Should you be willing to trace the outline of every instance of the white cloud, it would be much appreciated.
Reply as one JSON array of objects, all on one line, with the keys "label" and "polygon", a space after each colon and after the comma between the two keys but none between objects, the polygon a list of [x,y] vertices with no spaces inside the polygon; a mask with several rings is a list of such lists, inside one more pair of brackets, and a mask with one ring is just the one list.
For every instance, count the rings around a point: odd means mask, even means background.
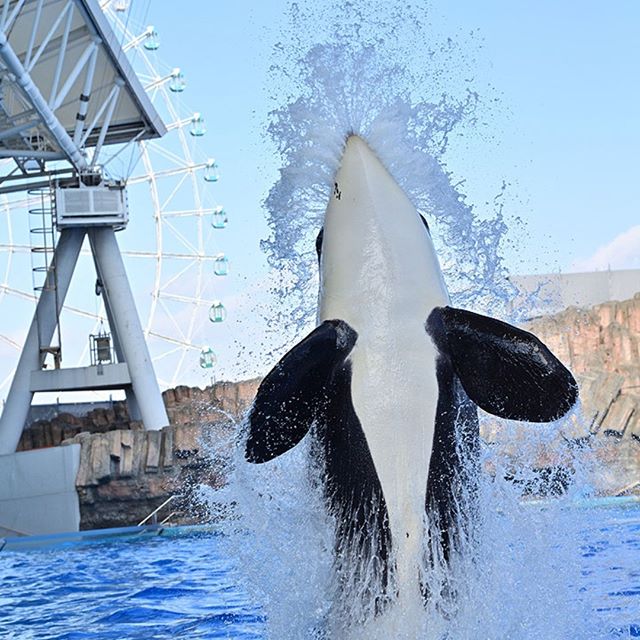
[{"label": "white cloud", "polygon": [[620,234],[607,243],[601,246],[588,258],[574,262],[572,266],[572,271],[588,271],[612,269],[627,269],[640,268],[640,225],[637,225]]}]

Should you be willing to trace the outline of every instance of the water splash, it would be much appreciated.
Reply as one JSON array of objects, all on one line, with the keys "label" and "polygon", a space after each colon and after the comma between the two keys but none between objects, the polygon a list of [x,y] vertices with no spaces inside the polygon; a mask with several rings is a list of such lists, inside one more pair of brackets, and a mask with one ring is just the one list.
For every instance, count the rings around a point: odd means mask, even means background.
[{"label": "water splash", "polygon": [[264,465],[250,465],[244,461],[244,446],[238,446],[234,473],[227,487],[214,498],[234,507],[236,518],[225,521],[225,530],[229,538],[232,555],[240,559],[242,576],[247,589],[268,613],[269,638],[311,638],[330,611],[334,538],[333,525],[323,506],[317,469],[309,455],[309,440],[305,439],[301,444],[272,462]]},{"label": "water splash", "polygon": [[[462,48],[448,38],[442,44],[426,41],[428,12],[424,4],[336,2],[309,10],[291,4],[291,27],[277,47],[272,79],[278,106],[270,113],[269,135],[282,159],[280,177],[265,200],[271,235],[262,245],[278,277],[273,323],[281,333],[301,331],[314,317],[317,292],[317,264],[314,247],[347,136],[352,132],[364,137],[417,207],[429,220],[453,304],[504,317],[515,294],[502,260],[501,245],[507,230],[502,208],[505,185],[498,187],[493,210],[480,215],[446,166],[451,137],[473,131],[485,103],[464,72],[472,62]],[[559,428],[534,426],[525,438],[514,436],[521,456],[516,460],[485,444],[482,451],[483,472],[476,498],[479,517],[470,524],[446,572],[440,562],[423,570],[434,594],[425,611],[392,620],[393,638],[520,640],[608,637],[604,627],[592,620],[589,602],[581,598],[581,535],[589,523],[587,513],[572,508],[577,489],[558,500],[541,505],[521,503],[522,489],[533,475],[529,463],[541,442]],[[275,461],[254,467],[244,462],[240,444],[233,478],[225,492],[227,502],[234,505],[238,518],[227,524],[234,551],[242,559],[247,585],[267,613],[269,638],[326,638],[391,637],[377,626],[359,628],[344,618],[349,602],[336,602],[345,593],[336,587],[334,524],[324,508],[318,467],[311,461],[309,438]],[[577,470],[582,466],[574,451],[568,451]],[[350,619],[369,619],[365,610]],[[459,496],[462,513],[469,497]]]},{"label": "water splash", "polygon": [[[447,284],[455,304],[481,310],[498,306],[503,311],[516,292],[508,280],[501,254],[501,242],[507,230],[500,202],[505,186],[498,187],[494,212],[482,218],[467,200],[460,183],[454,185],[445,161],[450,139],[476,126],[479,113],[488,109],[479,94],[463,76],[468,64],[464,51],[449,38],[441,47],[425,41],[424,32],[428,10],[423,4],[398,8],[395,3],[366,3],[366,11],[351,1],[303,13],[294,5],[288,43],[275,47],[280,61],[271,68],[279,95],[289,96],[270,113],[269,134],[282,159],[280,177],[265,200],[271,235],[262,245],[271,266],[282,275],[276,293],[282,306],[276,325],[301,329],[314,314],[317,285],[317,268],[313,242],[320,227],[347,136],[352,132],[364,137],[421,213],[429,219]],[[300,35],[311,30],[316,39],[306,43]]]},{"label": "water splash", "polygon": [[[234,517],[224,523],[232,556],[240,558],[244,586],[267,615],[267,637],[290,640],[306,638],[441,640],[509,639],[518,640],[582,638],[610,638],[616,614],[594,616],[594,601],[585,588],[583,555],[586,532],[594,525],[592,512],[575,505],[586,493],[588,466],[575,451],[563,451],[573,464],[576,476],[566,495],[552,500],[522,500],[523,486],[538,480],[530,464],[538,448],[552,438],[553,426],[538,426],[524,442],[518,435],[519,461],[485,444],[481,452],[481,473],[477,496],[462,491],[458,498],[459,512],[469,514],[472,501],[476,518],[461,517],[462,533],[447,566],[436,547],[436,561],[423,564],[424,581],[432,595],[424,611],[391,611],[391,615],[373,619],[374,600],[362,597],[362,574],[371,574],[364,584],[377,584],[377,570],[367,553],[341,560],[341,571],[336,572],[334,521],[324,508],[319,467],[311,455],[310,437],[276,460],[260,466],[244,462],[242,442],[237,448],[234,473],[227,488],[214,497],[233,506]],[[426,523],[425,532],[434,531],[437,523]],[[473,464],[460,470],[462,474],[474,472]],[[424,540],[425,548],[431,543],[427,533]]]}]

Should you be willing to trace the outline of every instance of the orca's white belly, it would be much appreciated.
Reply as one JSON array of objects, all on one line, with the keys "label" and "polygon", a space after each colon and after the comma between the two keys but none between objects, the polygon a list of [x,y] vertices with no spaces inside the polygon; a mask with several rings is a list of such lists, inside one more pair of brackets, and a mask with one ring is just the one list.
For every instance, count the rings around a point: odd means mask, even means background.
[{"label": "orca's white belly", "polygon": [[448,297],[429,232],[419,214],[404,192],[364,141],[354,135],[347,142],[341,166],[335,178],[335,191],[325,214],[324,237],[321,254],[321,280],[318,321],[341,320],[348,324],[358,335],[348,360],[351,364],[351,401],[368,446],[387,510],[391,539],[392,579],[399,595],[393,608],[399,616],[417,608],[423,610],[419,574],[422,563],[427,484],[434,435],[438,393],[436,370],[437,350],[426,330],[426,322],[433,308],[448,305]]},{"label": "orca's white belly", "polygon": [[386,504],[392,541],[392,553],[396,567],[394,574],[399,596],[399,603],[420,600],[419,572],[423,555],[424,522],[427,482],[434,435],[438,393],[435,362],[437,355],[436,349],[424,328],[424,324],[416,319],[413,323],[406,320],[402,329],[381,335],[364,331],[358,333],[358,340],[350,358],[352,369],[351,391],[353,406],[365,436]]}]

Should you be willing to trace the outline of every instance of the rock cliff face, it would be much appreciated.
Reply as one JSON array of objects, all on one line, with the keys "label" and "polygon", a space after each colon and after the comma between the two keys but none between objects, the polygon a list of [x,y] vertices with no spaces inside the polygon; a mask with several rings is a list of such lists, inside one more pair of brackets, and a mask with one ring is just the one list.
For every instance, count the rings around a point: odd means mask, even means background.
[{"label": "rock cliff face", "polygon": [[584,420],[582,425],[583,431],[577,434],[586,437],[591,434],[633,441],[640,446],[640,293],[628,301],[604,303],[587,310],[571,308],[559,314],[532,322],[529,327],[536,334],[568,365],[580,381]]},{"label": "rock cliff face", "polygon": [[[259,383],[257,379],[237,383],[221,382],[203,389],[180,386],[163,392],[163,398],[171,426],[197,425],[222,422],[230,418],[237,419],[251,403]],[[142,430],[142,424],[130,419],[125,401],[112,402],[111,408],[101,408],[90,411],[85,416],[79,416],[68,413],[61,413],[52,419],[37,421],[23,431],[18,447],[18,451],[57,446],[81,433],[105,433],[115,430]]]},{"label": "rock cliff face", "polygon": [[620,302],[615,301],[601,304],[589,309],[570,308],[556,315],[540,318],[529,323],[529,328],[551,347],[553,351],[579,375],[587,375],[598,371],[615,372],[625,376],[625,387],[640,387],[640,294],[636,294],[632,299]]},{"label": "rock cliff face", "polygon": [[[573,372],[579,382],[581,406],[569,423],[556,437],[533,453],[531,464],[539,469],[547,469],[570,464],[566,455],[567,444],[587,449],[599,464],[594,483],[599,491],[605,494],[640,493],[640,293],[633,298],[620,302],[614,301],[598,305],[590,309],[570,308],[558,314],[533,320],[526,328],[538,336]],[[514,456],[524,437],[515,429],[509,430],[495,421],[487,420],[483,427],[484,438],[504,448],[508,455]]]},{"label": "rock cliff face", "polygon": [[170,516],[170,522],[191,523],[200,520],[195,494],[202,483],[217,489],[225,484],[228,459],[231,455],[238,422],[254,397],[259,381],[251,380],[237,383],[219,383],[203,390],[181,386],[164,392],[163,396],[171,425],[160,431],[144,431],[141,424],[130,420],[124,402],[116,402],[111,409],[95,410],[80,418],[69,414],[62,414],[50,421],[41,421],[26,429],[20,443],[20,450],[68,444],[77,442],[81,444],[80,466],[76,480],[81,512],[81,529],[135,525],[166,501],[171,500],[158,513],[158,522]]}]

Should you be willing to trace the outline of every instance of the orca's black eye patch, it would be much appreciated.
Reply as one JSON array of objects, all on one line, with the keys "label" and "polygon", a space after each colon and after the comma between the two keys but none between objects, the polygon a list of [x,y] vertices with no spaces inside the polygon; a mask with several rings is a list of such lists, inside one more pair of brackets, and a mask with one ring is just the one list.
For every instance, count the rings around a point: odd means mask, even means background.
[{"label": "orca's black eye patch", "polygon": [[319,261],[321,256],[322,250],[323,238],[324,228],[322,227],[319,232],[317,236],[315,246],[316,244],[316,250],[318,258]]},{"label": "orca's black eye patch", "polygon": [[420,215],[421,221],[422,221],[428,233],[430,234],[430,229],[427,221],[425,217],[421,214]]}]

